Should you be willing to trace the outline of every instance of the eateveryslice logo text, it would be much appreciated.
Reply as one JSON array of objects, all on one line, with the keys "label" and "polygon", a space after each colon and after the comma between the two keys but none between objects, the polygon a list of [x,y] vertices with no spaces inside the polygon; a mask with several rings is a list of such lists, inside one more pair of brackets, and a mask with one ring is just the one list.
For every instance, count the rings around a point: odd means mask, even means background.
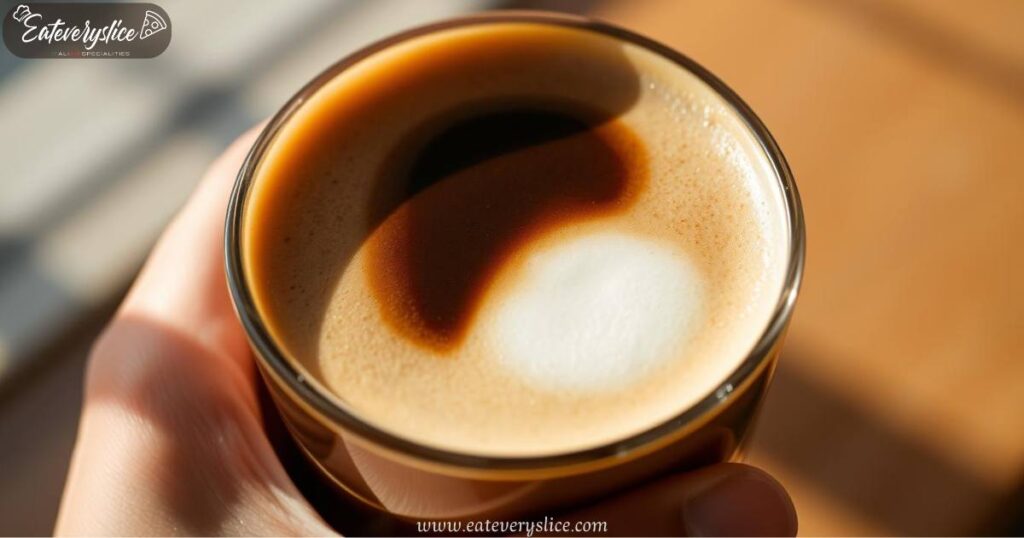
[{"label": "eateveryslice logo text", "polygon": [[170,18],[164,10],[155,4],[141,3],[22,3],[12,8],[3,21],[4,44],[16,55],[25,58],[152,58],[163,52],[169,46],[171,30]]}]

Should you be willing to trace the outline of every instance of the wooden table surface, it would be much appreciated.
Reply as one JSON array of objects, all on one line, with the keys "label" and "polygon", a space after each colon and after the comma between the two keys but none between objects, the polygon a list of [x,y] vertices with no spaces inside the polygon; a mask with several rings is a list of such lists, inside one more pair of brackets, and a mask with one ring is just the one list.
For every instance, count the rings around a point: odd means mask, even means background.
[{"label": "wooden table surface", "polygon": [[790,488],[800,513],[802,534],[947,534],[985,532],[1020,491],[1024,468],[1024,252],[1024,2],[1009,0],[972,3],[923,0],[825,0],[688,2],[666,1],[600,3],[593,14],[649,35],[694,58],[724,79],[759,113],[787,155],[802,194],[808,225],[808,256],[805,281],[776,383],[770,393],[749,460],[771,471]]},{"label": "wooden table surface", "polygon": [[[1024,0],[985,1],[984,3],[934,0],[587,0],[525,2],[555,8],[590,11],[606,19],[648,34],[693,57],[723,78],[758,111],[791,162],[804,199],[809,242],[806,279],[777,379],[767,401],[750,457],[752,463],[768,469],[789,487],[801,516],[801,534],[982,534],[1015,509],[1019,525],[1024,484]],[[261,117],[334,57],[370,40],[443,13],[437,2],[347,2],[330,16],[315,16],[331,22],[296,37],[287,55],[264,55],[248,34],[203,30],[228,19],[178,5],[174,11],[177,47],[163,56],[172,75],[199,64],[215,79],[207,88],[252,90],[201,110],[227,110],[229,118]],[[74,358],[38,375],[23,391],[0,402],[0,533],[45,533],[51,528],[74,433],[84,353],[92,333],[75,339]],[[177,147],[168,126],[152,129],[153,161],[136,161],[147,200],[173,206],[219,147],[228,122],[191,125]],[[7,104],[23,111],[50,94],[40,89],[65,87],[64,81],[103,93],[99,65],[34,64],[6,87]],[[152,77],[153,64],[114,63],[125,72],[109,86],[123,93],[146,81],[157,81],[134,94],[160,96],[159,102],[200,103],[185,83],[206,80],[196,74],[169,79]],[[104,262],[117,235],[106,228],[74,224],[75,242]],[[109,116],[110,112],[66,99],[46,101],[53,112],[94,126],[88,112]],[[268,34],[258,24],[270,10],[231,26],[254,31],[253,35],[280,35],[283,16],[264,21],[274,27]],[[125,222],[111,216],[109,207],[143,206],[147,214],[165,214],[137,201],[135,204],[102,203],[102,222]],[[225,54],[208,57],[187,52],[208,44],[206,33],[219,35],[218,49]],[[146,187],[178,177],[180,196]],[[36,170],[31,137],[8,160],[24,150]],[[136,149],[107,148],[111,153],[137,155]],[[80,139],[62,139],[61,146],[82,147]],[[268,70],[237,68],[243,59]],[[61,267],[93,267],[77,258]],[[149,239],[137,241],[142,254]]]}]

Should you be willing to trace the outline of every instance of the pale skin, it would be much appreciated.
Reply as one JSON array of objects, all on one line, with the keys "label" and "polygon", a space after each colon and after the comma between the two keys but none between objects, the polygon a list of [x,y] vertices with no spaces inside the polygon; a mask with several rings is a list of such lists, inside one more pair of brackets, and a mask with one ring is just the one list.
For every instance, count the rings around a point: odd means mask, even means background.
[{"label": "pale skin", "polygon": [[[258,132],[256,128],[241,136],[210,168],[187,203],[165,230],[120,308],[93,348],[86,378],[85,396],[78,436],[55,533],[63,535],[330,535],[337,533],[324,522],[292,482],[273,449],[263,427],[257,397],[258,380],[244,332],[233,311],[226,286],[223,263],[223,224],[228,195],[240,164]],[[742,464],[725,464],[667,477],[573,514],[560,514],[563,519],[607,520],[610,534],[661,535],[699,534],[796,535],[795,509],[784,489],[766,473]]]}]

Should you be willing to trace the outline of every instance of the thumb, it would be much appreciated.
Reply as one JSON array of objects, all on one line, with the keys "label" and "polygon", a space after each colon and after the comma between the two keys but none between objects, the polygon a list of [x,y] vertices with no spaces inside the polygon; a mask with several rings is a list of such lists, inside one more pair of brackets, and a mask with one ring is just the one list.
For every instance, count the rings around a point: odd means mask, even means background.
[{"label": "thumb", "polygon": [[224,272],[224,221],[228,199],[243,160],[264,125],[260,124],[240,136],[209,168],[186,203],[161,236],[119,310],[119,318],[140,317],[158,320],[164,325],[191,336],[205,347],[222,355],[245,361],[244,367],[248,367],[248,347],[245,335],[232,309]]},{"label": "thumb", "polygon": [[793,504],[783,487],[767,473],[751,466],[740,464],[718,464],[694,472],[675,475],[646,485],[622,495],[570,515],[568,519],[575,520],[606,521],[609,534],[627,534],[641,536],[796,536],[797,518]]}]

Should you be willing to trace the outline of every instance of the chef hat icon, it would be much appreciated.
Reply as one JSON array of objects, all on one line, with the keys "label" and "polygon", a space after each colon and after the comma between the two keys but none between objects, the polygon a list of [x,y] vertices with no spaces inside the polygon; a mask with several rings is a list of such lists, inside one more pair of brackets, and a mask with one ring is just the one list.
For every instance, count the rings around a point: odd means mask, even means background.
[{"label": "chef hat icon", "polygon": [[23,4],[17,6],[12,16],[13,16],[14,20],[20,22],[24,20],[29,14],[30,16],[30,11],[27,5]]}]

